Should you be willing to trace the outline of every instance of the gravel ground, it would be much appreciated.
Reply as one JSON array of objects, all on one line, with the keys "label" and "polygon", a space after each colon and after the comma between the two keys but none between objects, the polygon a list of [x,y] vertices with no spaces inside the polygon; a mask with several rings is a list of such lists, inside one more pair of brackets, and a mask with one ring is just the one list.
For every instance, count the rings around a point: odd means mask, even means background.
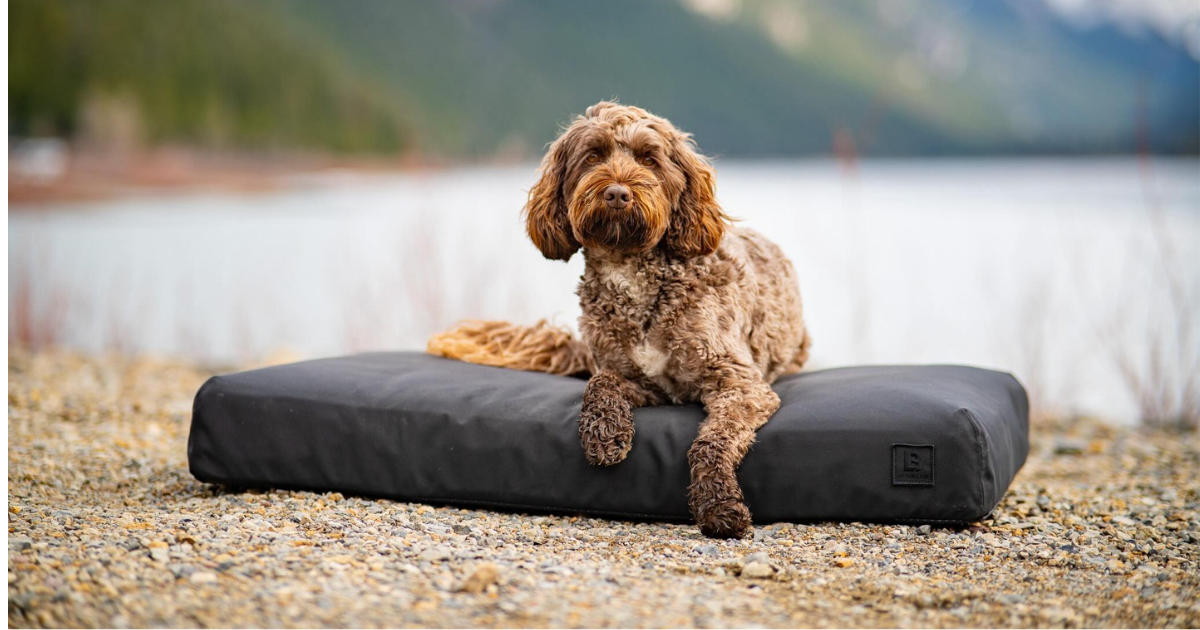
[{"label": "gravel ground", "polygon": [[1200,620],[1200,447],[1195,436],[1114,429],[1093,421],[1037,425],[1032,458],[993,517],[964,530],[849,524],[779,524],[756,527],[753,541],[708,541],[687,525],[618,522],[584,517],[507,514],[299,492],[240,492],[199,483],[187,471],[185,449],[192,396],[206,374],[186,365],[147,361],[98,360],[61,353],[31,354],[9,349],[9,531],[8,586],[10,626],[948,626],[1199,626]]}]

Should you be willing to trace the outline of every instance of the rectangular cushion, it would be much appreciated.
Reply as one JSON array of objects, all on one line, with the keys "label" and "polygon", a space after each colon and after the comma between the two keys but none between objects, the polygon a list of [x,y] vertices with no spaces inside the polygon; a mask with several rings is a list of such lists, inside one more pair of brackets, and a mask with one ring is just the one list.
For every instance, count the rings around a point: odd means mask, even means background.
[{"label": "rectangular cushion", "polygon": [[[201,481],[241,486],[333,491],[404,500],[469,506],[671,520],[689,520],[686,492],[690,476],[685,454],[705,414],[699,405],[636,409],[634,446],[625,461],[608,469],[587,465],[579,443],[577,424],[585,380],[474,365],[418,353],[384,352],[309,361],[213,377],[196,394],[188,451],[191,472]],[[1028,452],[1028,401],[1023,387],[1009,374],[964,366],[874,366],[831,369],[783,377],[774,386],[783,406],[760,431],[738,474],[755,521],[971,522],[990,513],[1023,463]]]}]

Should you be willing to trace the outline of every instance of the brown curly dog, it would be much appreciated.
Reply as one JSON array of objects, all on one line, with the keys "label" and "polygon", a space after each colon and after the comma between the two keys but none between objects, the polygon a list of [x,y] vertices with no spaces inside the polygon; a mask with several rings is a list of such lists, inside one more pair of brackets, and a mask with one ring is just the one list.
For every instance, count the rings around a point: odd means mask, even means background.
[{"label": "brown curly dog", "polygon": [[750,531],[751,519],[735,474],[755,435],[781,404],[769,385],[779,376],[800,370],[807,358],[809,345],[795,271],[778,247],[754,231],[732,227],[715,198],[714,170],[686,133],[642,109],[601,101],[579,116],[550,147],[524,210],[529,237],[547,258],[566,260],[582,247],[587,264],[580,285],[582,343],[544,322],[530,328],[495,322],[467,322],[430,340],[429,352],[478,363],[565,374],[592,374],[584,392],[579,430],[584,453],[591,464],[611,466],[625,459],[634,438],[633,408],[641,406],[702,401],[708,415],[688,453],[691,475],[688,504],[703,534],[715,537],[742,537]]}]

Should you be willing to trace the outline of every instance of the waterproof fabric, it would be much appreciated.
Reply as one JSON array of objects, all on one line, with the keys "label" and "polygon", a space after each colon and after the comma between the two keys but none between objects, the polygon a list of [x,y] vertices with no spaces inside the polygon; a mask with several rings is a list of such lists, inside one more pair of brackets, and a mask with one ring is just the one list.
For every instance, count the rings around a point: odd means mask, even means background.
[{"label": "waterproof fabric", "polygon": [[[628,459],[610,468],[589,466],[578,443],[577,424],[585,380],[474,365],[418,353],[388,352],[315,360],[214,377],[197,392],[188,449],[191,472],[201,481],[238,486],[333,491],[410,501],[540,512],[577,513],[638,519],[688,520],[686,452],[705,414],[700,406],[641,407],[635,411],[636,435]],[[783,406],[761,430],[737,474],[755,521],[971,522],[992,511],[1024,462],[1028,451],[1028,401],[1023,387],[1009,374],[963,366],[874,366],[819,370],[781,378],[774,386]]]}]

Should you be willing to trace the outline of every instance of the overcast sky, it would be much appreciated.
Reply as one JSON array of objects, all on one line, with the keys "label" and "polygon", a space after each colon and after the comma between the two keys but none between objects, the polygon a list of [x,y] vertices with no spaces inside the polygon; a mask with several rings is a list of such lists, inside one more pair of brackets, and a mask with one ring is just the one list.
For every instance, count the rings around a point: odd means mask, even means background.
[{"label": "overcast sky", "polygon": [[1045,0],[1049,5],[1072,21],[1085,25],[1104,20],[1111,21],[1132,29],[1143,28],[1149,26],[1160,32],[1170,40],[1185,45],[1194,59],[1200,60],[1200,0]]}]

